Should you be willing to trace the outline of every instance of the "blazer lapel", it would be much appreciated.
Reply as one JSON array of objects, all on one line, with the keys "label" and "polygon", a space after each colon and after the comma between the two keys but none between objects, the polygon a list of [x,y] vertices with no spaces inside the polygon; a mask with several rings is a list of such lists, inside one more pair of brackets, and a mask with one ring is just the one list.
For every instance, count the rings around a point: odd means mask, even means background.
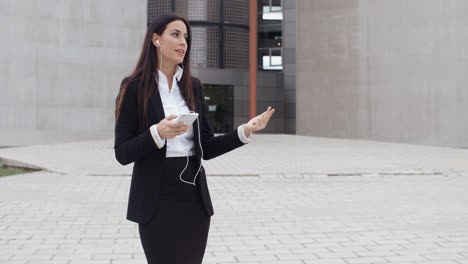
[{"label": "blazer lapel", "polygon": [[150,102],[152,105],[152,109],[154,109],[156,121],[157,122],[165,118],[164,108],[163,107],[159,91],[156,91],[150,98]]}]

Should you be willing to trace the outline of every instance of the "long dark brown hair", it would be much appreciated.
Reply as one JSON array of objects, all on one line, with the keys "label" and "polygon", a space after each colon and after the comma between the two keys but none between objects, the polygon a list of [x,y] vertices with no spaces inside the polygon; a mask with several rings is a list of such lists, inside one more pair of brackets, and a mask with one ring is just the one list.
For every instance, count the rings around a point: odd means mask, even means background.
[{"label": "long dark brown hair", "polygon": [[152,41],[153,33],[157,33],[161,37],[168,24],[176,20],[181,20],[186,25],[188,34],[187,43],[187,48],[183,62],[179,64],[183,69],[183,74],[179,83],[180,90],[190,110],[195,111],[194,94],[190,70],[190,54],[192,37],[190,24],[186,19],[173,13],[166,13],[158,16],[148,27],[139,59],[133,73],[123,79],[119,93],[116,99],[115,119],[118,120],[122,105],[128,85],[133,81],[139,81],[138,96],[138,115],[140,129],[149,127],[147,117],[148,103],[150,98],[153,94],[158,92],[158,85],[156,79],[159,74],[155,74],[158,64],[157,51]]}]

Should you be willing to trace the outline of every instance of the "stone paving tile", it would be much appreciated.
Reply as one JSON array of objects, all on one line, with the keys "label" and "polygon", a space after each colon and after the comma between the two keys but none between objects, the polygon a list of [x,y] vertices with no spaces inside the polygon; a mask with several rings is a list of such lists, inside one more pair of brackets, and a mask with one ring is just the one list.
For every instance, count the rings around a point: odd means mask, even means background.
[{"label": "stone paving tile", "polygon": [[[208,181],[215,211],[212,221],[204,263],[342,263],[444,263],[459,264],[468,263],[468,178],[463,175],[379,175],[371,177],[337,176],[310,178],[274,178],[231,176],[209,176]],[[90,176],[78,173],[60,174],[45,172],[31,173],[0,178],[0,263],[70,263],[146,263],[139,239],[138,225],[125,219],[130,177]]]}]

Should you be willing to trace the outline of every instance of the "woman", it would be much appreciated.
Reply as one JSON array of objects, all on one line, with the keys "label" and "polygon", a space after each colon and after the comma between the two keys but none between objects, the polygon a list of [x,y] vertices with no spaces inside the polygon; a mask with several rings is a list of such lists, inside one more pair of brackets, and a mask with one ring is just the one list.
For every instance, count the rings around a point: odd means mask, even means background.
[{"label": "woman", "polygon": [[[132,74],[123,80],[116,101],[115,154],[118,161],[124,166],[134,161],[127,213],[127,219],[138,223],[141,242],[149,264],[170,264],[177,263],[184,264],[201,263],[204,255],[213,208],[201,159],[211,159],[237,148],[249,142],[252,137],[251,133],[263,129],[274,112],[271,108],[225,135],[215,137],[207,117],[207,108],[201,82],[190,74],[191,29],[187,19],[173,14],[165,14],[157,17],[148,28],[141,53],[135,69]],[[175,122],[179,114],[192,112],[199,113],[198,119],[191,125],[186,125],[182,122]]]}]

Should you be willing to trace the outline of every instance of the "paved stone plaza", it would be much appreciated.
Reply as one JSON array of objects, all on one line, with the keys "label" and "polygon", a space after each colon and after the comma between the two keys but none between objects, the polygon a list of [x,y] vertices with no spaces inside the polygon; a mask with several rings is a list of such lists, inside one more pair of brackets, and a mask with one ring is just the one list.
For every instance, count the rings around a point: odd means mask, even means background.
[{"label": "paved stone plaza", "polygon": [[[204,263],[296,263],[305,264],[404,263],[461,264],[468,263],[468,197],[467,150],[364,141],[358,141],[279,135],[256,135],[253,143],[205,163],[214,209]],[[132,164],[123,168],[114,160],[111,140],[102,140],[1,149],[0,154],[4,161],[24,162],[48,169],[43,171],[0,178],[0,263],[36,264],[41,263],[103,263],[107,264],[128,263],[146,263],[139,239],[138,225],[125,219]]]}]

